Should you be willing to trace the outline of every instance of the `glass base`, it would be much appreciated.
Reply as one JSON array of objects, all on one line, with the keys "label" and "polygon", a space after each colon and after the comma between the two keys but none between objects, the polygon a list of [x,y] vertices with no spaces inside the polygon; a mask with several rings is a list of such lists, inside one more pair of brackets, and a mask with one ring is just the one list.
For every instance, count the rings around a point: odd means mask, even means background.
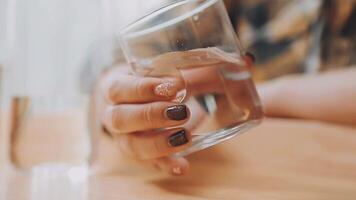
[{"label": "glass base", "polygon": [[235,126],[231,128],[220,130],[216,132],[213,132],[209,134],[196,136],[193,136],[192,142],[192,146],[185,150],[181,152],[174,154],[174,156],[179,157],[183,157],[193,153],[207,148],[222,142],[236,136],[241,134],[254,127],[261,123],[262,120],[251,120],[239,125]]}]

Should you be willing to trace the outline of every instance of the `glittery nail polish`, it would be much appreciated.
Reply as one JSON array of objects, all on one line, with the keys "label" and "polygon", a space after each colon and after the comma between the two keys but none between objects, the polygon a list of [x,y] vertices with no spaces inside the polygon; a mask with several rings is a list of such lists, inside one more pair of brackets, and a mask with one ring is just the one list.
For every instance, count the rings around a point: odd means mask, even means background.
[{"label": "glittery nail polish", "polygon": [[176,91],[175,91],[173,82],[168,81],[170,82],[165,82],[155,87],[154,92],[157,96],[167,97],[171,97],[175,95],[176,93]]}]

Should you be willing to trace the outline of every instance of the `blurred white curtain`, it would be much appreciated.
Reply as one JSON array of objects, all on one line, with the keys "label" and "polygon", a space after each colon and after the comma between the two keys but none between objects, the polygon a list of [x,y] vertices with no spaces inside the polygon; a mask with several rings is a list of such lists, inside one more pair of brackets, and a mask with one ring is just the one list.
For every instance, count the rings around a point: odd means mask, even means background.
[{"label": "blurred white curtain", "polygon": [[8,79],[5,89],[12,95],[39,95],[58,94],[63,93],[70,94],[75,92],[75,77],[78,77],[78,67],[84,58],[84,53],[90,44],[98,35],[98,12],[97,10],[98,4],[91,0],[35,0],[31,1],[25,0],[8,0],[8,17],[6,21],[11,40],[9,49],[11,49],[9,60],[6,64],[10,69],[9,74],[6,74]]},{"label": "blurred white curtain", "polygon": [[84,64],[81,79],[82,77],[82,88],[87,92],[90,90],[96,78],[104,68],[111,66],[114,62],[123,61],[123,56],[121,53],[116,34],[123,28],[130,23],[150,12],[174,0],[128,0],[130,1],[122,0],[99,0],[100,4],[100,25],[99,29],[100,35],[96,41],[93,41],[89,49],[88,58]]},{"label": "blurred white curtain", "polygon": [[8,24],[6,23],[8,12],[7,14],[8,1],[6,0],[0,0],[0,65],[2,64],[8,55],[7,53],[8,53],[7,49],[8,43],[9,42],[8,39],[8,30],[9,30],[7,26]]},{"label": "blurred white curtain", "polygon": [[[5,51],[10,52],[7,56],[9,58],[4,65],[12,70],[7,71],[4,92],[4,96],[19,95],[48,95],[61,94],[72,95],[78,91],[76,87],[81,84],[79,78],[85,64],[95,56],[105,56],[111,50],[97,50],[104,38],[113,37],[116,32],[135,19],[169,1],[169,0],[58,0],[0,0],[0,53],[4,58]],[[102,63],[98,62],[90,66],[100,69]],[[84,71],[84,76],[88,75]]]}]

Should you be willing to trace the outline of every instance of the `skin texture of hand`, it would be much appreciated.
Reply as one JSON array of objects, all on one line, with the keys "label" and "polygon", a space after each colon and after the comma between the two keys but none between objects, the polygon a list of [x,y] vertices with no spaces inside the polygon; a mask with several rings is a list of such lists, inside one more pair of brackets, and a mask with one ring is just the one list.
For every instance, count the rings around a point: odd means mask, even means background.
[{"label": "skin texture of hand", "polygon": [[[188,64],[189,55],[184,54],[183,57],[187,58],[186,67],[184,74],[185,83],[178,79],[161,77],[159,78],[147,77],[143,77],[132,75],[130,67],[127,65],[120,66],[113,69],[104,74],[99,81],[98,89],[95,95],[103,100],[100,106],[102,119],[102,123],[105,128],[112,136],[122,153],[128,157],[142,164],[155,167],[155,168],[172,175],[184,175],[189,169],[189,163],[185,158],[172,156],[172,154],[179,152],[187,148],[191,145],[191,132],[194,128],[196,123],[204,117],[199,106],[193,103],[186,104],[174,103],[173,99],[175,98],[178,91],[184,87],[189,88],[189,95],[193,95],[205,91],[212,91],[218,94],[223,87],[218,87],[220,79],[217,76],[217,66],[210,69],[202,68],[199,70]],[[205,64],[219,65],[213,57],[212,60],[206,60]],[[253,61],[250,57],[246,57],[245,61],[247,65],[251,65]],[[242,101],[249,101],[249,99],[242,99]],[[240,88],[234,88],[239,92]],[[224,106],[223,99],[221,105]]]},{"label": "skin texture of hand", "polygon": [[[185,123],[190,117],[190,112],[188,108],[181,104],[174,103],[170,101],[178,90],[179,84],[174,84],[169,85],[170,94],[163,94],[155,90],[167,82],[167,80],[156,78],[147,78],[131,75],[129,66],[125,65],[116,68],[106,73],[99,82],[99,89],[96,95],[103,97],[105,103],[101,106],[102,111],[102,123],[107,130],[112,136],[123,154],[146,165],[152,166],[173,175],[180,175],[185,173],[189,167],[188,162],[183,158],[179,158],[171,157],[170,155],[181,151],[190,146],[191,142],[191,137],[189,132],[183,128],[178,128],[160,129],[166,127],[177,127]],[[181,106],[178,110],[176,106]],[[172,83],[171,79],[168,83]]]},{"label": "skin texture of hand", "polygon": [[[113,69],[101,77],[96,95],[103,99],[104,104],[100,105],[102,112],[102,122],[117,144],[122,153],[136,161],[140,164],[150,166],[172,175],[183,175],[189,171],[189,162],[184,158],[178,158],[170,155],[188,148],[191,144],[191,133],[197,121],[205,117],[194,103],[185,105],[186,115],[182,115],[174,120],[168,118],[167,109],[181,104],[172,102],[176,94],[184,85],[180,80],[161,78],[140,77],[132,75],[129,65],[125,65]],[[259,92],[266,114],[270,116],[303,118],[355,125],[356,121],[356,92],[355,85],[356,69],[347,69],[346,70],[329,72],[318,75],[296,75],[284,77],[262,84],[258,86]],[[218,85],[215,68],[200,70],[187,66],[182,72],[186,81],[186,86],[192,94],[208,91],[213,91],[218,94],[221,89]],[[230,87],[231,90],[236,91],[236,101],[240,100],[242,95],[238,95],[239,88]],[[245,61],[249,67],[253,62],[249,57],[245,57]],[[169,143],[173,140],[177,140],[173,145]],[[219,105],[224,106],[223,100]]]}]

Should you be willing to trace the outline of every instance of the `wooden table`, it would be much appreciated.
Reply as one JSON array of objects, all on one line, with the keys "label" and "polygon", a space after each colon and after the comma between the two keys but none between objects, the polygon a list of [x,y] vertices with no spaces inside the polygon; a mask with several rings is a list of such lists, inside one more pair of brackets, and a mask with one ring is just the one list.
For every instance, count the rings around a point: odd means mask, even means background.
[{"label": "wooden table", "polygon": [[[29,175],[14,171],[9,172],[4,169],[0,171],[0,199],[18,200],[27,199],[84,199],[97,200],[125,199],[129,200],[142,199],[158,200],[163,199],[177,200],[214,199],[260,199],[264,200],[269,199],[356,200],[356,128],[311,121],[284,119],[267,119],[262,125],[237,138],[231,140],[208,150],[196,154],[191,157],[192,167],[190,174],[184,177],[177,178],[143,172],[94,175],[87,180],[77,185],[70,183],[73,188],[62,182],[38,183],[42,180],[34,180]],[[77,194],[68,197],[66,190]],[[58,189],[50,189],[51,185]],[[45,191],[40,188],[50,188]]]}]

